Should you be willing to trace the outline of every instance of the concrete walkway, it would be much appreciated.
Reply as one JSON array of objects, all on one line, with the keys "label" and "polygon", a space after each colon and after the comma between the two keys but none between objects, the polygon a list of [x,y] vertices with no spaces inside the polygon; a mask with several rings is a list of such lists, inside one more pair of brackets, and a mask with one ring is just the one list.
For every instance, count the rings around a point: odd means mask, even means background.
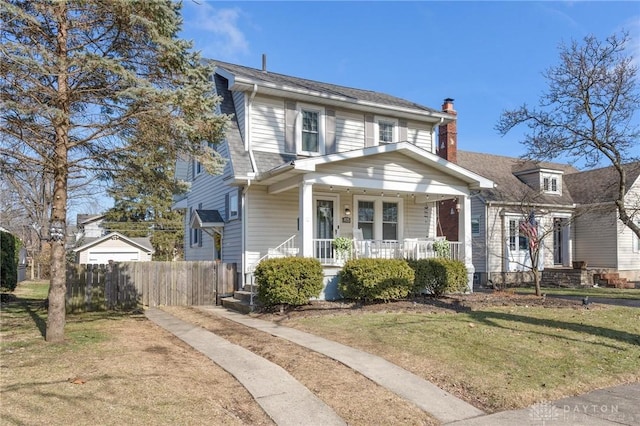
[{"label": "concrete walkway", "polygon": [[158,309],[152,308],[145,311],[147,318],[173,334],[208,357],[232,375],[248,390],[258,403],[277,425],[310,425],[313,418],[313,424],[324,425],[347,425],[344,421],[328,406],[282,368],[253,353],[218,336],[204,329],[183,321]]},{"label": "concrete walkway", "polygon": [[211,312],[236,322],[284,339],[317,352],[340,362],[417,406],[440,421],[446,423],[475,417],[484,414],[482,411],[414,374],[375,355],[353,348],[304,332],[266,321],[250,317],[218,307],[204,306],[199,308],[204,311]]},{"label": "concrete walkway", "polygon": [[452,423],[451,426],[541,426],[545,425],[564,426],[575,426],[640,425],[640,383],[636,383],[598,390],[582,395],[545,403],[540,403],[526,409],[507,411]]}]

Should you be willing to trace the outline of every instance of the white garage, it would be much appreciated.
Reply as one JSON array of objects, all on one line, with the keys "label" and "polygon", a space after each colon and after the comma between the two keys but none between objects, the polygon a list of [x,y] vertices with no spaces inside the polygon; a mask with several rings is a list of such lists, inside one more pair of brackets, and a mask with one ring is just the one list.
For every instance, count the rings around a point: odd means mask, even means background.
[{"label": "white garage", "polygon": [[81,246],[73,250],[76,256],[76,263],[85,264],[106,264],[111,262],[151,261],[154,251],[149,238],[129,238],[119,233],[114,232],[88,242]]}]

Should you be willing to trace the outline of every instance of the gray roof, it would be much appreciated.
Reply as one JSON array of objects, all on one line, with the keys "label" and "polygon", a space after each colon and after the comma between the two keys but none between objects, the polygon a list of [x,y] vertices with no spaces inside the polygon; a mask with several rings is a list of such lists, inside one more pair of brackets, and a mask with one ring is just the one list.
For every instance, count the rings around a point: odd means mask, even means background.
[{"label": "gray roof", "polygon": [[318,92],[319,94],[327,96],[339,96],[356,101],[364,101],[398,107],[414,109],[427,112],[441,113],[443,112],[407,100],[379,92],[352,88],[333,84],[315,81],[272,72],[271,71],[265,72],[259,69],[247,67],[215,60],[210,60],[213,64],[228,71],[236,76],[240,76],[249,79],[260,82],[282,85],[296,89]]},{"label": "gray roof", "polygon": [[571,166],[559,163],[523,161],[519,158],[464,151],[458,151],[457,160],[459,165],[493,181],[496,185],[495,189],[482,190],[482,194],[487,201],[523,202],[525,195],[535,198],[526,198],[538,204],[569,205],[573,204],[571,193],[565,185],[561,195],[550,195],[540,194],[527,185],[513,173],[540,168],[562,171],[566,174],[579,171]]},{"label": "gray roof", "polygon": [[212,210],[196,209],[194,213],[199,217],[202,223],[224,223],[224,221],[218,210]]},{"label": "gray roof", "polygon": [[[565,177],[565,181],[571,192],[575,201],[581,204],[601,203],[614,201],[617,197],[619,179],[619,175],[613,166],[606,167],[577,173]],[[623,166],[626,173],[626,185],[628,191],[633,183],[640,177],[640,160]]]},{"label": "gray roof", "polygon": [[293,162],[297,159],[296,155],[290,154],[271,153],[267,152],[258,151],[254,151],[254,157],[256,161],[256,164],[259,169],[258,171],[260,175],[261,174],[273,169],[284,164]]},{"label": "gray roof", "polygon": [[227,142],[234,176],[246,176],[248,173],[253,172],[248,152],[244,150],[244,143],[240,132],[232,95],[228,88],[228,81],[220,75],[216,74],[214,80],[217,94],[222,97],[222,101],[220,105],[221,113],[233,116],[225,128],[225,138]]}]

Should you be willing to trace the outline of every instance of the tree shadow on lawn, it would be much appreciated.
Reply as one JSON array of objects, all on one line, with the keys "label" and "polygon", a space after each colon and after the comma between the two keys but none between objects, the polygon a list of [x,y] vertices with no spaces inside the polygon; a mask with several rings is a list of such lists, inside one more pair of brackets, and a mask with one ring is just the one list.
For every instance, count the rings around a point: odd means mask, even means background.
[{"label": "tree shadow on lawn", "polygon": [[[550,319],[544,319],[527,316],[508,313],[489,311],[470,311],[469,316],[477,321],[493,327],[521,331],[523,330],[499,324],[498,320],[516,322],[554,329],[562,329],[585,334],[616,340],[623,343],[640,346],[640,335],[604,327],[569,322]],[[583,340],[573,338],[556,333],[545,333],[541,331],[527,331],[538,334],[542,334],[567,340],[583,342]],[[622,349],[617,347],[603,342],[593,342],[599,345],[620,349]]]}]

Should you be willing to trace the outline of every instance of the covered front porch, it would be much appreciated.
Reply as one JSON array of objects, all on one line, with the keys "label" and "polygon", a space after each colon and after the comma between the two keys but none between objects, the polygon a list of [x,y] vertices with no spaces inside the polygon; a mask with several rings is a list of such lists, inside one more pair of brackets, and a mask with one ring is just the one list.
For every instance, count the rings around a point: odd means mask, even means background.
[{"label": "covered front porch", "polygon": [[[410,143],[400,143],[371,147],[338,154],[301,159],[285,164],[262,175],[246,194],[245,200],[249,214],[246,272],[250,274],[263,258],[293,255],[318,258],[326,266],[340,265],[347,258],[425,258],[441,256],[464,261],[472,277],[470,195],[474,189],[492,186],[491,182]],[[453,199],[459,224],[457,241],[442,242],[438,234],[438,204]],[[347,251],[336,249],[336,238],[346,238],[351,240]],[[281,236],[274,242],[275,235]]]}]

